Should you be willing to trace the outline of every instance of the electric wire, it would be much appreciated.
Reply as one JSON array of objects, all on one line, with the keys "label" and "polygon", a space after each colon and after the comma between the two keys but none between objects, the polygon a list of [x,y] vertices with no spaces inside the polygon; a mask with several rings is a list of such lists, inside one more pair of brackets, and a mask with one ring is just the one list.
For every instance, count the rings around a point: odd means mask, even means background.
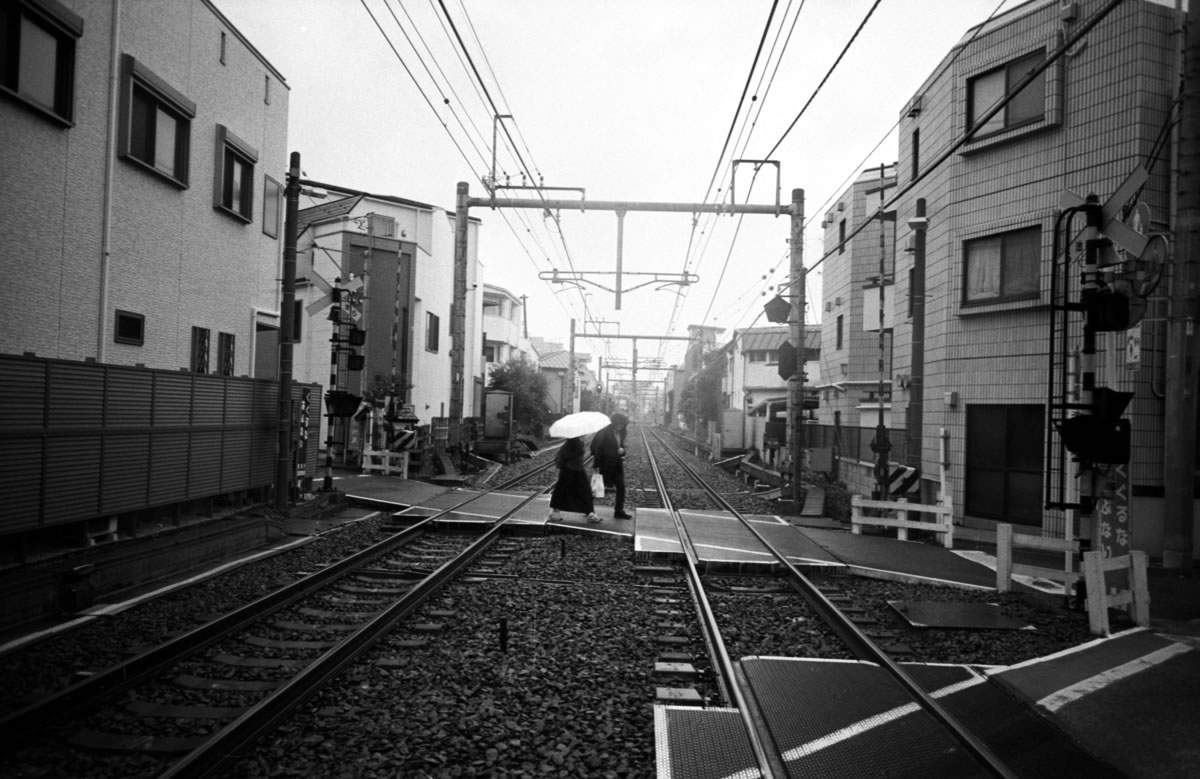
[{"label": "electric wire", "polygon": [[875,0],[863,19],[830,68],[794,119],[778,140],[764,156],[764,159],[770,159],[804,114],[812,103],[851,47],[860,33],[867,23],[882,0]]},{"label": "electric wire", "polygon": [[372,20],[402,66],[435,116],[439,117],[439,122],[447,132],[451,140],[471,170],[473,177],[477,175],[472,167],[471,162],[462,146],[441,120],[437,110],[428,96],[420,85],[412,71],[402,57],[367,4],[366,0],[360,0],[360,2]]}]

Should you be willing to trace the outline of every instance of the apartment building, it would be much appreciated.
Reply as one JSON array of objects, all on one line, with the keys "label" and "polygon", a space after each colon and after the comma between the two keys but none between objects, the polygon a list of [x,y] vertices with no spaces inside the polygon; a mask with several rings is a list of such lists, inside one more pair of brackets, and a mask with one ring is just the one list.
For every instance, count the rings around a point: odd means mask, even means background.
[{"label": "apartment building", "polygon": [[282,184],[286,168],[289,87],[281,76],[208,0],[165,3],[97,3],[84,0],[19,0],[3,5],[4,26],[21,53],[0,84],[0,160],[8,205],[0,215],[0,231],[8,248],[0,257],[8,298],[0,319],[0,352],[234,376],[255,375],[256,351],[278,326]]},{"label": "apartment building", "polygon": [[[298,212],[297,297],[304,332],[294,351],[294,374],[298,381],[312,382],[368,400],[398,399],[423,425],[448,416],[454,378],[451,359],[454,292],[454,214],[438,207],[394,196],[373,194],[320,182],[306,181],[300,198],[305,206]],[[484,381],[483,342],[484,294],[477,248],[479,219],[468,220],[463,386],[464,416],[480,416]],[[338,461],[355,462],[366,432],[365,421],[335,428]],[[335,306],[331,289],[347,290]],[[329,433],[322,427],[322,443]]]},{"label": "apartment building", "polygon": [[483,356],[485,364],[485,385],[495,367],[513,359],[524,358],[536,363],[537,355],[527,333],[527,312],[522,296],[515,295],[507,289],[491,284],[483,284],[483,331],[484,341]]},{"label": "apartment building", "polygon": [[[1090,521],[1045,506],[1049,487],[1070,486],[1072,465],[1056,466],[1060,439],[1050,422],[1057,386],[1079,387],[1072,355],[1081,348],[1081,317],[1054,298],[1056,278],[1077,284],[1081,259],[1076,232],[1061,225],[1063,213],[1090,193],[1104,203],[1121,190],[1120,201],[1109,205],[1138,231],[1168,235],[1173,224],[1170,125],[1180,76],[1182,16],[1166,4],[1141,0],[1119,4],[1074,43],[1070,37],[1106,8],[1100,1],[1033,0],[999,15],[967,33],[907,102],[898,128],[901,141],[892,203],[899,224],[895,283],[893,374],[906,376],[909,386],[893,385],[893,423],[909,423],[909,443],[919,447],[923,476],[935,476],[945,442],[957,522],[986,531],[998,522],[1017,523],[1053,536],[1090,534]],[[1136,330],[1099,333],[1096,346],[1096,385],[1131,393],[1128,529],[1131,546],[1156,556],[1162,549],[1164,402],[1164,286],[1148,292],[1146,315]],[[1143,270],[1137,257],[1117,255],[1102,277],[1109,284]],[[1052,320],[1068,329],[1052,350]],[[923,228],[924,252],[909,251]],[[925,203],[925,219],[917,219],[918,200]],[[1144,170],[1136,187],[1121,186]],[[919,311],[903,301],[921,301]]]}]

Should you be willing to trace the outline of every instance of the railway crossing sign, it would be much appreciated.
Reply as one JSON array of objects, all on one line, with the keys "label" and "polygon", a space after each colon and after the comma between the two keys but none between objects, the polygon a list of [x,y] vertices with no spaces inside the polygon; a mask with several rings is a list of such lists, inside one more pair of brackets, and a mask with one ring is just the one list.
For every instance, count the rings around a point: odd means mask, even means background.
[{"label": "railway crossing sign", "polygon": [[[1124,223],[1119,217],[1126,204],[1141,188],[1149,178],[1149,172],[1140,164],[1117,188],[1104,203],[1101,208],[1102,216],[1101,231],[1118,246],[1133,258],[1142,258],[1150,238]],[[1066,208],[1082,205],[1086,199],[1071,190],[1064,190],[1060,203],[1060,208]]]},{"label": "railway crossing sign", "polygon": [[[312,315],[320,312],[333,303],[333,286],[313,270],[310,277],[313,284],[325,294],[310,303],[304,308],[307,314]],[[358,311],[355,321],[361,317],[361,299],[363,283],[363,276],[356,276],[343,285],[335,278],[335,283],[339,284],[339,288],[351,291],[351,311]]]}]

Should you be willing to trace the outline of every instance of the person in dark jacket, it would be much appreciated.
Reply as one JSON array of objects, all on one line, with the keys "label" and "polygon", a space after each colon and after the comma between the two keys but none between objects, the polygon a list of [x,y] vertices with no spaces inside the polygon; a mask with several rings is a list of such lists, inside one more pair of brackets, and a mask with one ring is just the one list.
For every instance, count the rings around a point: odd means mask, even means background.
[{"label": "person in dark jacket", "polygon": [[616,413],[611,416],[611,424],[599,431],[592,440],[591,449],[594,458],[593,467],[603,478],[606,489],[613,489],[615,493],[614,514],[615,519],[632,519],[624,510],[625,490],[623,460],[625,453],[625,441],[628,419],[624,414]]},{"label": "person in dark jacket", "polygon": [[556,461],[559,471],[558,479],[553,489],[550,502],[551,514],[548,521],[557,522],[562,520],[561,511],[584,513],[588,522],[599,522],[600,518],[594,512],[594,498],[585,465],[585,449],[582,437],[567,439],[558,452]]}]

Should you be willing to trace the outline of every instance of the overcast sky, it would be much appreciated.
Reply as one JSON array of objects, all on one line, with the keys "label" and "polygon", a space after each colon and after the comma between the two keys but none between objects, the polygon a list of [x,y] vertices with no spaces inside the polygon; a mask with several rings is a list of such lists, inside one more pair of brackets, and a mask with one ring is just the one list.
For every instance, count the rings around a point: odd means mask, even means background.
[{"label": "overcast sky", "polygon": [[[493,116],[504,113],[516,152],[501,130],[495,166],[499,180],[518,185],[526,168],[546,186],[584,189],[589,201],[728,202],[733,159],[779,161],[782,202],[803,188],[806,201],[805,265],[812,266],[823,254],[821,216],[859,171],[896,161],[899,111],[948,52],[976,23],[1021,4],[1015,0],[778,0],[736,0],[213,0],[219,9],[283,75],[291,89],[288,140],[309,179],[454,209],[457,181],[469,182],[472,196],[486,196],[481,179],[492,171]],[[788,275],[788,217],[630,213],[624,219],[623,267],[626,272],[700,278],[692,286],[645,284],[652,276],[625,276],[621,311],[615,310],[616,216],[610,212],[562,211],[556,221],[535,210],[471,210],[482,222],[479,251],[486,281],[528,298],[530,334],[567,342],[572,317],[578,332],[684,336],[692,323],[732,328],[768,324],[760,309]],[[739,203],[775,204],[775,168],[737,166],[735,194]],[[627,362],[633,354],[631,340],[578,341],[577,350]],[[637,341],[639,362],[660,354],[670,364],[682,357],[682,342]],[[809,324],[820,318],[820,268],[809,275]],[[555,285],[538,277],[553,270],[584,272],[589,283]],[[824,85],[816,90],[874,5],[875,10]],[[558,190],[546,196],[573,200],[580,193]],[[498,196],[531,196],[528,192],[500,190]]]}]

